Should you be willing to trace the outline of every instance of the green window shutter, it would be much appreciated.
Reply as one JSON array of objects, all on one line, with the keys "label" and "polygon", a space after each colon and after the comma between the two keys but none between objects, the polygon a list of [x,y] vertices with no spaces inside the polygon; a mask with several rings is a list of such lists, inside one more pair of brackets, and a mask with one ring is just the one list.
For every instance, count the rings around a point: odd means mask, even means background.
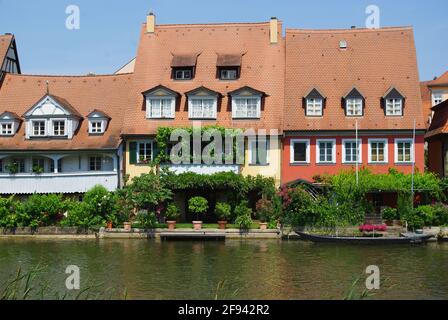
[{"label": "green window shutter", "polygon": [[129,145],[129,152],[130,164],[136,164],[137,162],[137,142],[130,142]]}]

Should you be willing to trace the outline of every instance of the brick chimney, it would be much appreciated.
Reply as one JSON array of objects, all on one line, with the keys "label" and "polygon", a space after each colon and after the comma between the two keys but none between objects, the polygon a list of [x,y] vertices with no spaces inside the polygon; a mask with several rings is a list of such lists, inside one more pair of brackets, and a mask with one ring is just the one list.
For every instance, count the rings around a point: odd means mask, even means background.
[{"label": "brick chimney", "polygon": [[270,42],[271,44],[275,44],[278,43],[278,20],[276,17],[272,17],[270,21]]},{"label": "brick chimney", "polygon": [[155,16],[151,11],[147,16],[146,29],[147,33],[154,33],[155,29]]}]

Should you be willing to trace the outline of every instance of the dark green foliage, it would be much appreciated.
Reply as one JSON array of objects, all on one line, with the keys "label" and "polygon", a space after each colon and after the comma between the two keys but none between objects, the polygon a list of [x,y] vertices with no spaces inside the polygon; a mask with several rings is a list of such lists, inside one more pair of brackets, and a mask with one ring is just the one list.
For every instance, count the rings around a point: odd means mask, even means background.
[{"label": "dark green foliage", "polygon": [[248,206],[248,202],[243,200],[240,204],[235,207],[235,217],[236,215],[235,224],[237,225],[242,229],[248,229],[251,227],[252,221],[251,214],[252,216],[252,211]]}]

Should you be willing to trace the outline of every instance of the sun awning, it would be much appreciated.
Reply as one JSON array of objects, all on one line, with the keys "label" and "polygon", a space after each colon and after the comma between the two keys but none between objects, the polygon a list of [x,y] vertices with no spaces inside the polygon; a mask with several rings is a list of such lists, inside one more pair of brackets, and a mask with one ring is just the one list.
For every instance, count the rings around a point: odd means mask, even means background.
[{"label": "sun awning", "polygon": [[171,67],[194,67],[196,66],[198,54],[194,53],[195,54],[190,54],[174,55],[171,63]]},{"label": "sun awning", "polygon": [[239,67],[241,66],[242,58],[242,54],[218,54],[217,61],[217,67]]}]

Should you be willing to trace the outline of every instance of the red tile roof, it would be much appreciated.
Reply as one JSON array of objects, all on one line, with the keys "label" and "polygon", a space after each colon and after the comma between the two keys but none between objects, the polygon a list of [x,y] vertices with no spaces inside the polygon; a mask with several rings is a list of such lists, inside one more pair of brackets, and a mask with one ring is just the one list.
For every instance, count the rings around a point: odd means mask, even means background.
[{"label": "red tile roof", "polygon": [[[50,139],[43,139],[25,140],[25,123],[22,123],[17,133],[12,137],[0,137],[0,150],[73,150],[96,149],[116,149],[120,143],[120,137],[124,114],[128,101],[128,96],[132,75],[128,74],[103,76],[40,76],[7,74],[0,92],[0,114],[7,110],[23,115],[27,110],[46,94],[46,84],[48,80],[50,94],[66,101],[72,108],[76,109],[83,118],[77,131],[72,140]],[[87,116],[95,109],[104,110],[111,118],[106,132],[100,136],[88,135],[88,123]]]},{"label": "red tile roof", "polygon": [[434,80],[430,81],[429,81],[428,85],[431,87],[432,86],[448,86],[448,71],[442,75]]},{"label": "red tile roof", "polygon": [[430,138],[441,134],[448,134],[448,99],[440,104],[432,108],[434,112],[434,114],[433,119],[429,128],[428,131],[425,136],[426,138]]},{"label": "red tile roof", "polygon": [[[353,130],[355,126],[355,118],[345,117],[341,99],[350,90],[355,87],[365,96],[364,116],[358,119],[360,130],[392,130],[413,129],[414,118],[418,129],[425,129],[425,121],[423,116],[413,32],[411,27],[401,27],[399,28],[332,30],[304,30],[286,29],[286,66],[284,130]],[[321,93],[327,97],[323,118],[307,118],[302,107],[302,99],[312,88],[318,88]],[[403,117],[386,117],[380,100],[392,86],[400,91],[406,97]],[[343,40],[347,42],[347,49],[340,49],[340,44]]]},{"label": "red tile roof", "polygon": [[[126,113],[123,132],[130,135],[135,134],[154,134],[159,126],[190,126],[193,122],[189,120],[185,93],[203,86],[220,93],[223,97],[218,107],[217,120],[211,120],[203,121],[204,124],[216,124],[228,127],[277,129],[281,132],[284,94],[284,42],[281,36],[282,24],[278,22],[279,39],[277,44],[270,44],[270,22],[256,23],[204,24],[192,25],[156,25],[154,34],[146,33],[146,25],[143,24],[134,72],[134,81],[131,92],[130,99],[131,103]],[[149,120],[145,118],[145,109],[144,98],[141,93],[161,85],[181,94],[174,120]],[[246,86],[254,88],[267,94],[261,114],[261,120],[233,120],[228,93]],[[171,78],[171,67],[173,56],[200,53],[197,59],[195,76],[193,80],[185,81],[176,81]],[[216,72],[218,57],[222,55],[234,55],[238,53],[244,54],[241,60],[241,76],[238,80],[224,81],[217,79]]]}]

